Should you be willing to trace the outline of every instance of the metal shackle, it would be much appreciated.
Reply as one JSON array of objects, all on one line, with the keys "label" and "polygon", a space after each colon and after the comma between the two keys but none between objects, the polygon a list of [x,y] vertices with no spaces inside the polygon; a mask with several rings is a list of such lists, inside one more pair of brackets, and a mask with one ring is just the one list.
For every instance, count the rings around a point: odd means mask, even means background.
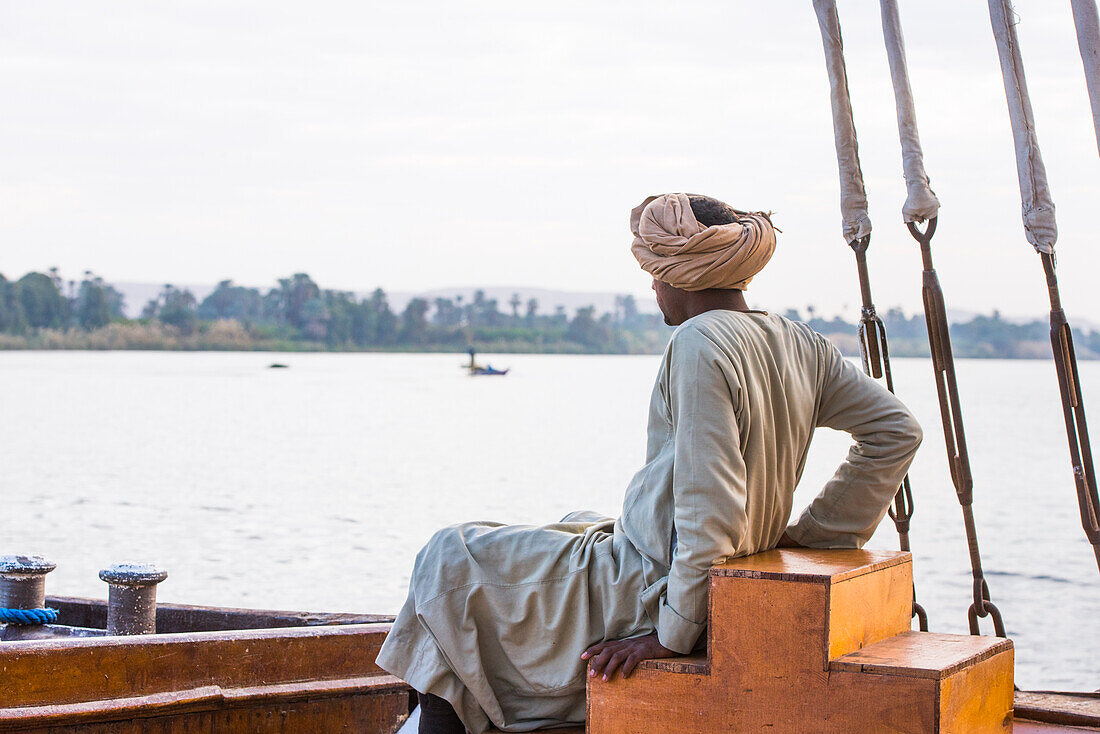
[{"label": "metal shackle", "polygon": [[156,632],[156,585],[167,578],[168,572],[152,564],[126,562],[113,565],[99,572],[99,578],[109,584],[107,616],[107,635],[129,635],[150,634]]}]

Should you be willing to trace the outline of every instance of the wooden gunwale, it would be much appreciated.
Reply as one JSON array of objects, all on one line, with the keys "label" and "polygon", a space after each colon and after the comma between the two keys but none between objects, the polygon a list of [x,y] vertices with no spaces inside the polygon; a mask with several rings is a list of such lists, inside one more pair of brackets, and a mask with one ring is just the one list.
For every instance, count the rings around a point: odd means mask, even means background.
[{"label": "wooden gunwale", "polygon": [[260,702],[270,706],[320,698],[406,692],[409,686],[390,674],[334,680],[306,681],[226,689],[216,685],[123,698],[41,706],[0,709],[0,731],[10,731],[32,726],[74,725],[163,716],[173,714],[223,710],[232,707],[248,707]]},{"label": "wooden gunwale", "polygon": [[[219,607],[164,603],[157,603],[157,633],[213,631],[378,623],[390,623],[395,619],[392,615],[337,613],[318,613],[295,611]],[[79,627],[106,629],[107,600],[65,596],[49,596],[46,600],[47,606],[59,609],[59,623]]]},{"label": "wooden gunwale", "polygon": [[1014,708],[1016,718],[1024,720],[1074,727],[1088,727],[1091,731],[1100,728],[1100,692],[1080,693],[1045,691],[1015,691]]}]

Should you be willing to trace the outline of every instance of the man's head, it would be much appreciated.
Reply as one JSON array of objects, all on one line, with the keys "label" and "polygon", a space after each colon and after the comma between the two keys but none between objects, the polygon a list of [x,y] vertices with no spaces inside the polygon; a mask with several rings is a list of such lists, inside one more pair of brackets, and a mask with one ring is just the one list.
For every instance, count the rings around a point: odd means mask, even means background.
[{"label": "man's head", "polygon": [[635,236],[632,251],[642,268],[652,275],[658,302],[668,324],[678,324],[695,314],[703,303],[744,303],[740,293],[771,257],[775,246],[775,231],[767,214],[741,212],[714,198],[695,194],[667,194],[648,198],[631,213],[631,229]]},{"label": "man's head", "polygon": [[735,223],[738,219],[738,212],[724,202],[708,196],[695,194],[686,194],[692,212],[698,222],[704,227],[716,226]]}]

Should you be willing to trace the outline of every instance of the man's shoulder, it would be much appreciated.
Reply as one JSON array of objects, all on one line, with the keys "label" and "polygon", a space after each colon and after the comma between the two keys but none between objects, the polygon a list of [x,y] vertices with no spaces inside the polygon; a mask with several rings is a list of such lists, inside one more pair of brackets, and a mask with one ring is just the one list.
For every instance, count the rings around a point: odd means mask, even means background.
[{"label": "man's shoulder", "polygon": [[818,353],[828,342],[825,338],[805,323],[788,319],[780,315],[760,311],[746,312],[723,310],[712,310],[691,318],[678,327],[671,337],[670,346],[681,353],[688,350],[721,351],[734,358],[753,346],[768,351],[793,349],[796,353],[808,349]]},{"label": "man's shoulder", "polygon": [[673,334],[673,339],[688,340],[701,337],[717,340],[724,336],[733,334],[756,335],[775,333],[791,333],[810,338],[818,338],[820,335],[805,323],[790,320],[780,315],[763,311],[737,311],[717,309],[705,312],[689,319],[679,326]]}]

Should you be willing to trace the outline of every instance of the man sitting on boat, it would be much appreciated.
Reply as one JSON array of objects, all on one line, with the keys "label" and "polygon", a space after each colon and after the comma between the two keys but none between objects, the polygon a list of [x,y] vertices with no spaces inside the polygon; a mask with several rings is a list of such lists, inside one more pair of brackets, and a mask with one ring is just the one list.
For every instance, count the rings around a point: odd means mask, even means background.
[{"label": "man sitting on boat", "polygon": [[[899,400],[843,358],[836,348],[806,325],[748,307],[742,292],[775,251],[775,231],[767,214],[740,212],[713,198],[670,193],[647,199],[632,212],[633,254],[649,274],[666,322],[677,327],[665,352],[650,402],[647,462],[630,482],[618,521],[582,511],[545,527],[468,523],[439,530],[417,556],[408,597],[378,657],[379,664],[420,692],[422,732],[482,732],[492,726],[519,731],[585,721],[585,666],[596,676],[629,675],[640,660],[689,653],[701,642],[707,619],[707,572],[713,563],[782,546],[858,548],[870,538],[904,477],[921,440],[920,426]],[[845,461],[795,523],[787,525],[814,429],[820,425],[850,432],[855,442]]]}]

